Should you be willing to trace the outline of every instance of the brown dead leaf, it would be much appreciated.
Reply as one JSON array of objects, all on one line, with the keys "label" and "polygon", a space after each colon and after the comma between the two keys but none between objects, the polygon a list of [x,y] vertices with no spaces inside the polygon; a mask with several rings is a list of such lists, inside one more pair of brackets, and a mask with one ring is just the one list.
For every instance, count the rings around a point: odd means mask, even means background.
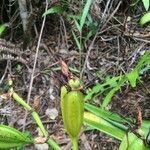
[{"label": "brown dead leaf", "polygon": [[62,60],[60,60],[60,64],[62,73],[67,77],[69,77],[70,74],[69,71],[67,64]]},{"label": "brown dead leaf", "polygon": [[39,96],[35,96],[33,103],[33,107],[35,111],[38,111],[40,108],[40,97]]}]

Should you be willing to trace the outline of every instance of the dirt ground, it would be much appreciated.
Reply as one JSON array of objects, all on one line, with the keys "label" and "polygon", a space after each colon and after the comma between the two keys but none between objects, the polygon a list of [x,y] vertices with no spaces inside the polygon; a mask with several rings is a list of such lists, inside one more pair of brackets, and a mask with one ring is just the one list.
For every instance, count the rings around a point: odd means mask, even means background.
[{"label": "dirt ground", "polygon": [[[131,11],[129,8],[129,4],[123,1],[121,5],[117,5],[117,1],[112,1],[112,7],[107,10],[107,14],[104,19],[96,14],[103,12],[105,8],[103,3],[99,4],[95,2],[91,8],[90,14],[93,19],[100,24],[96,33],[96,34],[89,38],[84,45],[84,50],[82,53],[82,62],[79,61],[80,57],[79,51],[73,38],[71,30],[75,28],[74,24],[66,19],[64,15],[55,14],[47,16],[47,17],[42,34],[34,75],[33,83],[31,86],[31,77],[37,50],[37,45],[42,24],[42,19],[37,16],[35,23],[36,29],[32,28],[32,36],[31,45],[27,50],[22,50],[23,44],[23,39],[21,25],[17,28],[8,28],[5,34],[1,37],[0,42],[0,52],[0,92],[4,93],[9,89],[6,85],[8,78],[8,74],[12,77],[14,90],[23,98],[29,102],[38,112],[44,125],[49,132],[50,137],[56,140],[65,150],[69,150],[71,146],[69,138],[65,133],[63,126],[60,109],[60,87],[66,83],[66,80],[63,76],[60,69],[60,60],[65,61],[73,74],[79,77],[81,75],[80,66],[82,71],[82,79],[84,83],[84,89],[92,88],[97,82],[101,83],[107,76],[116,76],[130,71],[137,63],[142,53],[147,50],[150,50],[150,26],[140,27],[139,23],[139,19],[143,12],[140,6]],[[135,88],[126,85],[114,96],[112,101],[109,106],[110,110],[125,117],[135,116],[135,110],[138,103],[142,111],[143,119],[150,119],[150,76],[148,72],[141,77],[141,80]],[[24,129],[30,131],[33,135],[37,135],[38,131],[36,126],[32,119],[30,114],[26,112],[23,108],[11,99],[6,101],[0,99],[0,122],[7,125],[8,124],[14,126],[20,130]],[[117,150],[120,142],[98,131],[97,130],[83,132],[80,137],[80,150]],[[96,105],[99,106],[102,101],[102,97],[100,95],[96,101]],[[8,54],[13,56],[14,58],[7,57]],[[34,149],[34,147],[29,147],[26,149]],[[44,7],[40,9],[43,11]],[[31,93],[29,95],[29,88]],[[4,53],[6,56],[3,57]],[[86,33],[86,28],[84,32]]]}]

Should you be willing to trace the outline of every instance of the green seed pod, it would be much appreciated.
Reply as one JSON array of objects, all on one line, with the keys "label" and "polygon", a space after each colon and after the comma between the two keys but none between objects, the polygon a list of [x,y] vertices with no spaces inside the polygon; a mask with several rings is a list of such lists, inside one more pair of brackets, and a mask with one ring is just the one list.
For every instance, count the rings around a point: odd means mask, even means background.
[{"label": "green seed pod", "polygon": [[84,104],[84,96],[82,92],[78,91],[72,91],[68,93],[66,92],[67,90],[63,87],[62,86],[61,97],[61,104],[62,116],[64,124],[64,126],[67,132],[72,139],[73,139],[77,138],[83,123]]},{"label": "green seed pod", "polygon": [[16,147],[26,145],[24,144],[29,144],[34,143],[33,139],[28,136],[27,134],[23,133],[22,133],[14,128],[8,126],[2,125],[0,125],[0,149],[8,149]]},{"label": "green seed pod", "polygon": [[71,88],[74,89],[78,89],[81,85],[80,81],[77,77],[76,79],[70,79],[68,83]]}]

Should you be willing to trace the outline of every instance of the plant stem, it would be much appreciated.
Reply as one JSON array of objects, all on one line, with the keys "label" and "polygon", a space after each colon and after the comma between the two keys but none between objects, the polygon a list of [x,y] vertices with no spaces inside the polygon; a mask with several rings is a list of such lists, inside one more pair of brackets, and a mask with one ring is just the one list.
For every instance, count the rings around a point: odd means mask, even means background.
[{"label": "plant stem", "polygon": [[[31,114],[33,118],[42,132],[45,137],[49,136],[48,135],[48,133],[44,127],[42,122],[37,112],[34,111],[31,106],[24,101],[18,94],[13,91],[13,89],[11,89],[13,99],[15,100],[24,107],[27,111],[31,112]],[[47,143],[55,150],[61,150],[61,149],[57,143],[51,139],[48,139]]]},{"label": "plant stem", "polygon": [[80,68],[80,72],[82,68],[82,54],[83,50],[82,45],[83,47],[82,42],[82,31],[81,29],[80,36],[80,42],[79,40],[80,44],[79,54],[79,58],[80,66],[79,64]]},{"label": "plant stem", "polygon": [[73,148],[73,150],[78,150],[78,140],[79,139],[75,138],[70,139],[72,140]]},{"label": "plant stem", "polygon": [[[33,108],[20,97],[17,93],[15,93],[12,86],[13,82],[11,78],[9,76],[8,84],[10,87],[9,91],[9,95],[11,95],[13,99],[19,103],[21,105],[28,111],[30,112],[34,120],[40,129],[43,134],[43,136],[47,138],[48,137],[48,133],[44,127],[44,126],[40,118],[40,117],[37,112],[35,112]],[[55,150],[61,150],[61,149],[57,143],[53,140],[52,139],[48,139],[47,144],[53,148]]]}]

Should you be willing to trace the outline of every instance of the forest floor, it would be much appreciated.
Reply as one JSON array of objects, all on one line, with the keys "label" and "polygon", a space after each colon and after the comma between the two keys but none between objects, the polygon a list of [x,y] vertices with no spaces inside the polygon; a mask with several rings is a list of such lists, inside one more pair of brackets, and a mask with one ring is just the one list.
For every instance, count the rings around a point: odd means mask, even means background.
[{"label": "forest floor", "polygon": [[[8,73],[13,80],[13,88],[24,100],[28,100],[29,104],[33,106],[39,114],[44,125],[49,132],[49,135],[59,143],[64,150],[71,150],[71,144],[68,136],[64,131],[60,108],[60,89],[62,85],[66,84],[66,80],[63,76],[60,67],[60,60],[63,60],[67,64],[71,71],[75,76],[82,77],[85,92],[97,83],[102,83],[105,78],[123,74],[130,71],[137,63],[140,57],[145,51],[150,50],[150,26],[140,27],[139,22],[142,10],[133,13],[122,6],[115,4],[114,9],[110,9],[109,13],[97,28],[96,33],[84,43],[84,49],[81,56],[74,40],[71,31],[75,26],[62,15],[55,14],[47,16],[43,31],[34,73],[34,78],[32,86],[31,83],[31,78],[36,55],[36,50],[41,28],[42,20],[38,20],[36,26],[37,34],[33,28],[32,35],[36,35],[32,40],[32,46],[26,50],[22,51],[23,36],[14,29],[6,32],[0,40],[0,48],[8,47],[4,53],[5,54],[11,53],[14,57],[12,59],[4,57],[0,58],[0,92],[5,93],[8,89],[6,83],[8,80]],[[122,87],[120,91],[116,93],[111,102],[108,109],[125,117],[136,117],[136,109],[137,105],[140,106],[143,119],[150,119],[150,77],[149,73],[143,75],[135,88],[126,85]],[[11,99],[6,101],[0,99],[0,122],[4,124],[8,124],[15,127],[20,130],[24,129],[30,131],[33,135],[37,135],[38,130],[30,114],[25,111],[21,106]],[[119,146],[120,142],[101,132],[96,130],[82,132],[80,139],[80,150],[117,150]],[[93,6],[91,9],[91,16],[94,18],[95,22],[101,19],[97,14],[98,8]],[[96,99],[89,101],[97,106],[101,105],[103,99],[103,95],[99,95]],[[17,49],[17,53],[12,53],[11,49]],[[101,10],[100,4],[96,6]],[[35,149],[32,147],[28,147],[28,149]],[[16,57],[21,56],[18,60]],[[14,36],[12,41],[12,35]]]}]

